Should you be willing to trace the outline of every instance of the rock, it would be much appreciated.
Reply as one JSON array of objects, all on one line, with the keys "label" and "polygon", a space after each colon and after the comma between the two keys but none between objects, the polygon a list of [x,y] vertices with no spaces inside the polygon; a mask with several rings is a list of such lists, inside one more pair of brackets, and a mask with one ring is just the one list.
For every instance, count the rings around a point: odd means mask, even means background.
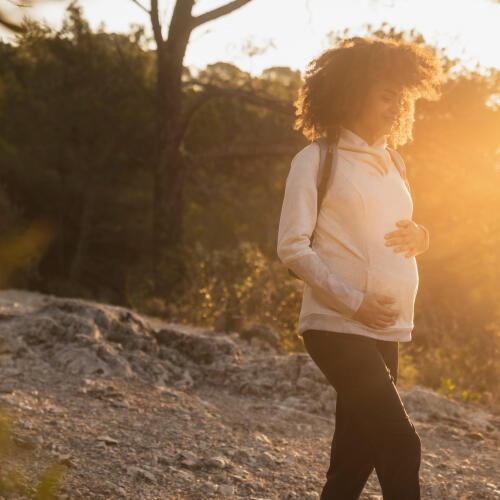
[{"label": "rock", "polygon": [[304,496],[303,498],[306,500],[315,500],[319,499],[319,493],[315,492],[307,492]]},{"label": "rock", "polygon": [[216,484],[210,481],[204,481],[203,486],[204,492],[212,493],[216,493],[218,488]]},{"label": "rock", "polygon": [[224,496],[234,497],[234,486],[230,485],[219,485],[217,492]]},{"label": "rock", "polygon": [[205,465],[209,467],[215,468],[222,469],[226,468],[228,466],[228,462],[226,458],[221,456],[214,456],[216,457],[207,458],[204,462]]},{"label": "rock", "polygon": [[440,500],[449,499],[449,497],[448,492],[446,487],[447,486],[440,482],[438,483],[433,485],[431,491],[431,498],[434,500]]},{"label": "rock", "polygon": [[28,436],[21,436],[13,433],[12,438],[13,442],[20,448],[26,449],[28,450],[37,448],[38,442],[37,440]]},{"label": "rock", "polygon": [[59,364],[62,369],[66,370],[70,373],[76,375],[86,375],[99,374],[105,376],[109,376],[111,372],[107,364],[96,355],[96,353],[89,349],[84,347],[77,347],[73,345],[66,345],[56,352],[54,356],[55,361]]},{"label": "rock", "polygon": [[284,464],[289,465],[295,461],[297,456],[297,452],[293,451],[283,460],[283,462]]},{"label": "rock", "polygon": [[[244,341],[236,331],[226,336],[195,326],[148,321],[124,308],[82,300],[45,297],[20,301],[15,305],[0,296],[0,374],[5,391],[0,393],[0,403],[14,407],[20,418],[12,440],[23,447],[23,438],[16,432],[26,432],[33,442],[26,441],[26,448],[41,446],[35,455],[41,466],[48,461],[76,468],[71,485],[61,494],[67,498],[134,498],[144,493],[155,498],[194,496],[199,497],[266,499],[277,498],[317,498],[324,478],[333,426],[336,393],[307,353],[277,354],[271,344],[257,336]],[[409,414],[422,420],[415,424],[422,439],[422,493],[428,499],[499,498],[496,471],[499,418],[475,405],[456,402],[419,386],[400,391]],[[371,475],[362,497],[380,499],[376,474]],[[103,478],[106,471],[120,487]],[[18,291],[18,297],[33,297],[37,295]],[[237,395],[241,387],[252,398]]]},{"label": "rock", "polygon": [[60,464],[70,467],[75,468],[76,464],[71,455],[71,454],[67,453],[69,454],[61,454],[57,456],[57,462]]},{"label": "rock", "polygon": [[299,373],[299,378],[305,378],[315,382],[321,385],[329,385],[328,381],[324,375],[315,363],[309,358],[300,366]]},{"label": "rock", "polygon": [[182,465],[188,469],[195,470],[201,468],[202,462],[199,457],[192,453],[188,451],[181,451],[183,452],[178,452],[176,456],[176,460]]},{"label": "rock", "polygon": [[243,449],[237,449],[233,454],[232,459],[238,461],[242,461],[246,462],[250,459],[250,455],[247,450]]},{"label": "rock", "polygon": [[268,445],[270,445],[272,444],[269,438],[263,433],[259,432],[255,432],[254,434],[254,438],[261,443]]},{"label": "rock", "polygon": [[297,380],[296,385],[297,389],[303,390],[304,391],[310,394],[312,394],[320,391],[318,384],[314,381],[306,377],[301,376]]},{"label": "rock", "polygon": [[248,486],[254,490],[262,489],[262,487],[259,483],[255,481],[252,481],[248,483]]},{"label": "rock", "polygon": [[232,339],[225,337],[221,337],[214,334],[205,336],[203,335],[187,334],[170,329],[162,329],[155,334],[160,345],[167,346],[181,353],[191,360],[198,364],[209,364],[225,356],[234,359],[241,357],[241,352]]},{"label": "rock", "polygon": [[244,327],[240,333],[240,337],[245,340],[249,342],[254,338],[256,338],[270,345],[280,352],[282,351],[282,348],[279,335],[266,325],[258,324],[252,324]]},{"label": "rock", "polygon": [[277,392],[281,394],[287,394],[291,391],[293,390],[293,384],[288,380],[281,380],[278,384],[276,388]]},{"label": "rock", "polygon": [[193,379],[188,369],[185,369],[183,373],[182,378],[174,383],[174,385],[176,388],[185,390],[190,388],[193,387],[194,383]]},{"label": "rock", "polygon": [[276,464],[280,461],[275,457],[270,453],[266,451],[256,457],[258,462],[264,466],[272,467],[277,465]]},{"label": "rock", "polygon": [[408,390],[399,389],[402,401],[407,411],[412,418],[428,420],[433,415],[438,417],[464,418],[464,411],[460,404],[447,398],[447,397],[436,393],[429,389],[419,386],[415,386]]},{"label": "rock", "polygon": [[107,435],[105,435],[97,437],[97,441],[101,441],[108,445],[116,445],[119,443],[118,440],[114,439]]},{"label": "rock", "polygon": [[482,441],[485,439],[483,435],[479,432],[469,432],[471,433],[467,433],[465,436],[475,441]]},{"label": "rock", "polygon": [[115,488],[115,492],[123,497],[127,497],[127,492],[124,488],[120,486],[116,486]]},{"label": "rock", "polygon": [[127,469],[127,474],[138,478],[147,480],[148,481],[153,483],[156,482],[156,478],[154,474],[142,468],[135,466],[128,466]]}]

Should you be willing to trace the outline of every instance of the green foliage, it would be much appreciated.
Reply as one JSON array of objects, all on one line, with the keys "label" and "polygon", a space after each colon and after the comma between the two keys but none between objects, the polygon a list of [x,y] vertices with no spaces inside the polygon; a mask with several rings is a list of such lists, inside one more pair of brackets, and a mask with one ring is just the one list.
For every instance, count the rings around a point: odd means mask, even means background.
[{"label": "green foliage", "polygon": [[440,379],[441,383],[440,387],[436,391],[447,396],[450,396],[453,392],[456,386],[452,381],[451,378],[447,378],[441,377]]},{"label": "green foliage", "polygon": [[59,493],[66,475],[66,468],[58,463],[52,463],[42,470],[38,477],[31,478],[27,476],[23,466],[32,457],[27,457],[27,451],[19,447],[13,438],[13,416],[8,412],[3,410],[0,414],[0,461],[2,465],[0,469],[0,496],[7,498],[16,498],[20,496],[36,500],[55,500],[59,497]]},{"label": "green foliage", "polygon": [[455,384],[451,378],[447,378],[441,377],[441,382],[440,387],[435,390],[440,393],[445,395],[448,397],[454,397],[459,398],[466,402],[475,401],[480,400],[482,396],[480,393],[473,391],[465,390],[458,392]]},{"label": "green foliage", "polygon": [[[140,29],[128,35],[93,33],[77,5],[72,2],[59,32],[30,22],[16,46],[0,43],[0,227],[2,234],[24,234],[40,216],[51,223],[43,227],[54,228],[55,238],[9,280],[10,285],[56,294],[81,296],[155,311],[158,316],[210,326],[224,308],[244,317],[244,322],[263,322],[276,329],[288,349],[304,349],[296,334],[303,284],[290,277],[276,255],[276,238],[285,182],[293,155],[308,142],[292,128],[294,117],[230,97],[209,98],[193,115],[179,150],[186,162],[182,236],[184,248],[160,250],[181,252],[185,257],[185,274],[172,300],[154,296],[152,283],[154,174],[161,146],[156,139],[156,88],[154,52],[147,49]],[[457,71],[454,61],[443,59],[449,75],[441,101],[417,102],[414,141],[403,149],[414,200],[413,219],[431,229],[431,248],[419,258],[420,281],[413,341],[402,349],[401,380],[426,385],[466,400],[488,399],[498,394],[500,313],[499,309],[500,231],[498,184],[500,109],[497,105],[500,72],[494,68],[488,73]],[[291,105],[301,84],[300,72],[281,67],[268,68],[257,78],[230,64],[219,61],[204,68],[196,78],[206,83],[252,91]],[[375,33],[426,43],[417,33],[407,34],[383,27]],[[182,104],[185,110],[197,99],[200,88],[188,87]],[[5,247],[14,248],[0,239],[2,274],[5,268]],[[289,153],[272,153],[276,145],[287,146]],[[227,155],[228,148],[237,148],[242,154]]]},{"label": "green foliage", "polygon": [[464,390],[460,393],[460,397],[465,401],[471,401],[480,400],[482,396],[481,394],[477,392]]},{"label": "green foliage", "polygon": [[[270,262],[262,253],[254,243],[243,242],[236,249],[207,251],[199,244],[194,246],[188,259],[188,286],[185,294],[177,300],[170,319],[179,322],[183,321],[198,325],[213,326],[217,315],[224,310],[243,317],[245,323],[256,322],[268,324],[280,332],[292,332],[296,325],[296,313],[300,305],[300,289],[302,285],[296,280],[291,278],[280,263]],[[299,347],[298,339],[289,335],[289,339],[282,339],[288,344]]]},{"label": "green foliage", "polygon": [[[150,90],[154,85],[150,69],[154,61],[139,46],[124,35],[92,33],[81,14],[81,8],[72,3],[60,31],[43,30],[35,23],[28,23],[26,32],[19,38],[17,48],[0,43],[0,85],[2,92],[0,103],[0,154],[1,167],[0,180],[10,208],[0,218],[4,227],[23,226],[41,215],[50,220],[57,234],[43,261],[43,275],[33,272],[30,283],[43,291],[79,295],[89,289],[109,300],[123,301],[124,268],[131,255],[142,254],[150,238],[151,184],[150,165],[154,152],[154,101]],[[99,291],[106,287],[104,295]]]}]

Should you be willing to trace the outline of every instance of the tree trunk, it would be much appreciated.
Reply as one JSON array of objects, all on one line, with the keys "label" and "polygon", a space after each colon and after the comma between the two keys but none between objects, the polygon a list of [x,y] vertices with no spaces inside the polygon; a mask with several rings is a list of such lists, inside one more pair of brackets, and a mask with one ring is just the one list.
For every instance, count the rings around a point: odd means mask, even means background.
[{"label": "tree trunk", "polygon": [[183,116],[182,101],[182,83],[183,61],[192,30],[201,25],[240,8],[252,0],[234,0],[194,18],[191,13],[196,0],[176,0],[169,26],[167,40],[163,39],[158,7],[158,0],[150,0],[150,14],[156,44],[157,60],[158,106],[158,144],[160,149],[155,171],[153,238],[153,265],[155,293],[167,299],[173,296],[183,283],[185,275],[185,264],[183,256],[183,229],[185,173],[186,166],[179,149],[189,116]]},{"label": "tree trunk", "polygon": [[96,193],[96,189],[90,182],[86,187],[80,224],[78,239],[74,256],[72,260],[70,271],[70,280],[74,282],[80,281],[82,268],[86,258],[87,254],[89,237],[95,208]]},{"label": "tree trunk", "polygon": [[178,150],[173,143],[165,153],[165,162],[160,161],[155,178],[154,223],[154,273],[155,277],[154,284],[155,292],[167,299],[172,296],[181,284],[185,275],[185,265],[183,257],[183,229],[185,164]]},{"label": "tree trunk", "polygon": [[190,34],[189,24],[191,20],[191,11],[194,0],[182,0],[177,2],[172,18],[168,40],[160,43],[157,47],[158,108],[159,118],[160,157],[155,170],[155,185],[153,235],[154,249],[153,264],[155,293],[167,299],[174,295],[183,281],[185,266],[182,249],[183,208],[185,166],[179,147],[182,137],[181,125],[182,121],[182,82],[183,60]]}]

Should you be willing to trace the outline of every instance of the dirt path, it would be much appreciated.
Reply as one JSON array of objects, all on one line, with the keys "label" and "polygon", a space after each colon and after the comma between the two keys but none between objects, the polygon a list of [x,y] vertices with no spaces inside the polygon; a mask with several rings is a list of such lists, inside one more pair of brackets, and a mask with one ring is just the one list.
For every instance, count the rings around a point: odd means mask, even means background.
[{"label": "dirt path", "polygon": [[[14,463],[22,463],[27,477],[33,477],[54,461],[64,464],[67,476],[59,498],[92,499],[201,499],[224,498],[267,499],[315,499],[319,497],[329,459],[329,450],[333,428],[333,413],[313,411],[291,405],[274,391],[260,395],[237,391],[246,362],[256,363],[264,356],[243,345],[237,373],[226,366],[225,383],[207,384],[207,380],[220,380],[196,375],[194,366],[186,365],[192,377],[183,372],[175,379],[150,380],[137,374],[139,363],[136,357],[128,356],[133,373],[126,377],[62,369],[39,344],[27,343],[27,351],[11,348],[1,354],[0,406],[13,414],[13,436],[21,455],[4,462],[4,470]],[[453,417],[437,412],[424,412],[424,401],[419,412],[410,413],[422,441],[421,485],[423,499],[500,499],[499,456],[499,420],[494,415],[466,413]],[[38,303],[31,303],[31,312],[11,306],[3,294],[2,319],[4,339],[16,329],[10,321],[41,321]],[[382,498],[377,478],[373,471],[361,499]],[[143,363],[153,366],[153,360],[167,358],[151,354]],[[28,343],[29,323],[24,322],[22,331]],[[75,341],[73,337],[56,345],[60,349]],[[125,348],[116,350],[126,358]],[[464,412],[475,412],[474,408],[464,408]]]}]

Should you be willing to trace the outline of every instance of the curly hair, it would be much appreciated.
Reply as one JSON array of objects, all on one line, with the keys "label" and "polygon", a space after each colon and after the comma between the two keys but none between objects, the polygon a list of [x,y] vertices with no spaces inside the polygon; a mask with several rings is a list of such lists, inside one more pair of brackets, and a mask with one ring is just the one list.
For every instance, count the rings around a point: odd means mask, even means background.
[{"label": "curly hair", "polygon": [[308,64],[305,81],[294,104],[297,110],[294,130],[303,129],[302,133],[311,141],[324,134],[331,141],[337,142],[342,124],[347,120],[356,119],[360,112],[369,89],[377,79],[389,79],[401,88],[402,94],[399,113],[388,136],[388,142],[393,148],[413,140],[412,129],[414,118],[415,101],[420,98],[434,100],[440,97],[443,72],[439,60],[430,50],[413,43],[400,40],[363,37],[353,37],[341,41],[334,47],[326,50]]}]

